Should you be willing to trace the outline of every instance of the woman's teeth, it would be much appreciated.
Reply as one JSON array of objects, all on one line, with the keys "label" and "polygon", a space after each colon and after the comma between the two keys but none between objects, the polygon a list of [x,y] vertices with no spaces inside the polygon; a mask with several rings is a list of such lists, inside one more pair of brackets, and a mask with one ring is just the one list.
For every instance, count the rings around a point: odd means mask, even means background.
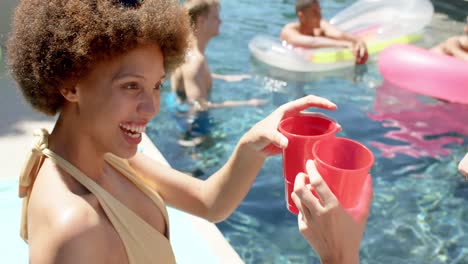
[{"label": "woman's teeth", "polygon": [[135,138],[139,138],[141,135],[141,133],[145,132],[146,126],[144,125],[134,125],[124,124],[120,124],[119,126],[124,132],[126,134],[130,137]]}]

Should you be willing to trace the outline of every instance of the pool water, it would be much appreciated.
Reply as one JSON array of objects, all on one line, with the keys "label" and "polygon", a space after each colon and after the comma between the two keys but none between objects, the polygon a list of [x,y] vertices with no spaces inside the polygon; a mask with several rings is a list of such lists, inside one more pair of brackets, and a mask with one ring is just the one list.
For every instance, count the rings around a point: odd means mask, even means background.
[{"label": "pool water", "polygon": [[[464,206],[468,198],[468,185],[457,171],[458,162],[468,150],[468,106],[446,103],[411,93],[383,82],[374,60],[364,66],[323,74],[300,76],[271,69],[251,58],[247,45],[249,40],[256,34],[278,35],[282,25],[294,19],[294,1],[276,0],[261,3],[253,0],[224,0],[222,4],[221,16],[223,20],[220,36],[211,41],[207,51],[208,61],[213,72],[224,74],[251,74],[254,78],[236,83],[231,83],[215,80],[212,97],[213,101],[259,98],[268,100],[268,104],[257,107],[243,107],[211,110],[210,115],[213,126],[210,140],[197,147],[183,147],[178,145],[176,122],[163,102],[159,115],[152,121],[147,133],[174,168],[205,179],[223,165],[232,152],[239,138],[255,123],[265,117],[281,104],[309,93],[329,98],[339,106],[338,110],[327,113],[338,121],[344,129],[339,135],[360,141],[374,152],[376,160],[371,172],[373,177],[374,199],[361,250],[361,263],[468,263],[468,207]],[[281,155],[268,159],[246,198],[232,216],[218,226],[246,263],[320,263],[298,231],[296,218],[288,212],[285,206]],[[451,35],[460,33],[463,25],[438,15],[426,30],[424,39],[416,44],[420,46],[429,47]],[[324,17],[329,17],[354,1],[348,0],[322,1]],[[166,84],[162,96],[167,96],[171,88]]]}]

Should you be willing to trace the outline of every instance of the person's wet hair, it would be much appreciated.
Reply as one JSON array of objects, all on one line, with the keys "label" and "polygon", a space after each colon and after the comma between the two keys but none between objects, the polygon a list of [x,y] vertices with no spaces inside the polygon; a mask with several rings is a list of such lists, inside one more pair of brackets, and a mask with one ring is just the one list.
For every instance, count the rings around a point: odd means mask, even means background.
[{"label": "person's wet hair", "polygon": [[13,23],[13,28],[8,43],[8,60],[12,75],[17,82],[28,102],[36,109],[49,115],[53,115],[59,112],[64,102],[64,97],[59,93],[59,88],[70,87],[78,80],[86,76],[96,63],[119,56],[141,45],[152,44],[158,45],[163,52],[165,69],[168,73],[183,62],[188,45],[188,39],[190,27],[187,11],[175,0],[29,0],[22,0],[17,7]]},{"label": "person's wet hair", "polygon": [[206,16],[209,12],[210,8],[219,6],[219,0],[186,0],[184,4],[184,6],[187,10],[189,15],[192,27],[195,27],[196,23],[198,17],[202,16]]},{"label": "person's wet hair", "polygon": [[318,4],[319,3],[318,0],[297,0],[295,6],[296,13],[299,13],[297,12],[302,11],[310,7],[314,4]]}]

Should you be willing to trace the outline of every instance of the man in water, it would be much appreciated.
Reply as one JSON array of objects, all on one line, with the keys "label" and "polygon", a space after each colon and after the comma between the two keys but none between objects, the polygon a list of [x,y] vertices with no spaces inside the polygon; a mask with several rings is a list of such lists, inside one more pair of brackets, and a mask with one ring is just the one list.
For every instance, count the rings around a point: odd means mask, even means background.
[{"label": "man in water", "polygon": [[442,54],[455,57],[463,60],[468,61],[468,16],[467,18],[467,24],[464,28],[464,35],[456,36],[450,38],[436,46],[431,49],[431,51]]},{"label": "man in water", "polygon": [[368,52],[365,43],[359,38],[346,33],[336,28],[322,18],[321,13],[320,4],[318,0],[297,0],[295,4],[298,21],[289,23],[283,27],[280,36],[281,39],[294,46],[308,49],[329,47],[346,48],[351,49],[356,59],[356,64],[362,64],[366,62],[368,57]]},{"label": "man in water", "polygon": [[211,39],[219,34],[219,29],[221,22],[219,12],[220,6],[218,0],[188,0],[183,4],[188,11],[191,21],[193,29],[193,35],[191,41],[191,47],[187,56],[187,60],[182,66],[175,70],[171,77],[171,83],[172,91],[176,93],[179,101],[193,103],[199,108],[204,109],[218,107],[227,107],[245,105],[256,106],[264,103],[264,100],[254,99],[243,101],[227,101],[220,103],[214,103],[209,101],[209,97],[212,86],[212,82],[213,78],[221,79],[228,82],[239,81],[251,77],[248,75],[226,75],[212,74],[206,59],[205,52],[206,47]]},{"label": "man in water", "polygon": [[179,144],[185,146],[194,146],[203,142],[206,136],[210,133],[211,121],[208,114],[208,109],[213,108],[243,106],[256,106],[264,104],[267,101],[259,99],[252,99],[244,101],[235,101],[211,102],[209,98],[212,86],[213,78],[221,79],[228,82],[239,81],[251,77],[248,75],[226,75],[212,74],[209,67],[205,54],[206,47],[211,39],[219,34],[219,30],[221,22],[219,11],[220,5],[218,0],[187,0],[184,5],[188,12],[193,29],[193,33],[191,39],[191,46],[186,58],[186,62],[172,73],[171,80],[171,88],[173,93],[170,97],[170,105],[174,106],[172,110],[175,114],[179,129],[182,133],[183,139],[179,140]]}]

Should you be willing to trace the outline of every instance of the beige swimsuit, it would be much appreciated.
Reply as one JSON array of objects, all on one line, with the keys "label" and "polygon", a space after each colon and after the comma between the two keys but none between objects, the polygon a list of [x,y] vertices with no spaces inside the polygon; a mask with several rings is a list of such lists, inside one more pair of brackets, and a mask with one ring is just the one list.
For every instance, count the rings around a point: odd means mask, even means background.
[{"label": "beige swimsuit", "polygon": [[42,160],[46,157],[63,169],[95,195],[107,216],[118,233],[126,249],[129,264],[164,263],[176,263],[174,255],[169,240],[169,227],[168,216],[164,201],[155,191],[148,188],[140,177],[130,166],[127,161],[110,154],[106,154],[105,160],[126,177],[155,203],[163,214],[166,224],[166,236],[159,232],[111,195],[105,190],[70,163],[48,149],[48,132],[44,129],[34,132],[37,139],[35,146],[32,149],[20,175],[19,197],[23,198],[23,203],[21,225],[21,237],[27,242],[28,238],[27,227],[27,213],[29,200],[36,176],[39,171]]}]

